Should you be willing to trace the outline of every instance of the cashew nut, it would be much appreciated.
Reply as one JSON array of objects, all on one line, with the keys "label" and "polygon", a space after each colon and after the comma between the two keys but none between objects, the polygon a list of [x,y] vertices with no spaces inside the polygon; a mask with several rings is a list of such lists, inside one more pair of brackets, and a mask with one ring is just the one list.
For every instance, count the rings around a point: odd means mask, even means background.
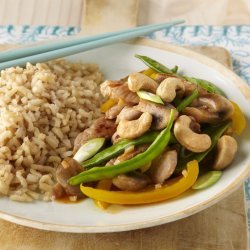
[{"label": "cashew nut", "polygon": [[197,153],[206,151],[211,145],[211,138],[206,134],[199,134],[194,132],[190,127],[191,122],[191,118],[185,115],[181,115],[176,121],[174,127],[174,133],[176,138],[182,146],[189,150],[193,152],[197,152]]},{"label": "cashew nut", "polygon": [[185,87],[183,82],[181,79],[173,77],[169,77],[162,81],[156,91],[156,94],[161,97],[164,101],[168,102],[172,102],[176,96],[177,92],[178,91],[183,92],[185,91]]},{"label": "cashew nut", "polygon": [[122,120],[133,120],[139,118],[142,113],[142,112],[137,110],[132,107],[128,106],[125,106],[121,111],[117,117],[116,120],[116,124],[117,124]]},{"label": "cashew nut", "polygon": [[152,93],[155,93],[158,86],[158,83],[149,77],[141,73],[136,73],[129,75],[128,80],[128,87],[130,91],[135,92],[140,91],[138,90],[143,90],[148,91]]},{"label": "cashew nut", "polygon": [[118,125],[117,129],[117,133],[120,137],[130,139],[136,138],[140,136],[146,132],[150,127],[153,119],[151,114],[147,112],[145,112],[136,120],[129,121],[125,120],[121,120]]},{"label": "cashew nut", "polygon": [[215,158],[215,161],[213,165],[213,169],[217,170],[221,170],[227,167],[233,160],[237,151],[237,142],[233,137],[226,135],[224,135],[218,140],[217,145],[217,150]]}]

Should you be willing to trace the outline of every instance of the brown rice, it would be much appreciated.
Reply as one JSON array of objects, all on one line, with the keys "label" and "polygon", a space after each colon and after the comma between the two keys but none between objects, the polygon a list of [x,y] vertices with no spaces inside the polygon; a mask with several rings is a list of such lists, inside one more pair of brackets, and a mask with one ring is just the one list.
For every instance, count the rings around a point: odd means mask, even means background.
[{"label": "brown rice", "polygon": [[0,82],[0,195],[8,196],[13,200],[30,202],[36,199],[50,200],[51,196],[52,188],[55,182],[55,169],[64,157],[72,156],[72,149],[74,140],[77,134],[90,125],[92,121],[100,115],[99,111],[99,107],[102,100],[98,85],[102,82],[102,76],[97,66],[92,64],[72,63],[61,60],[57,60],[46,63],[39,63],[35,65],[27,63],[26,68],[11,68],[1,71]]}]

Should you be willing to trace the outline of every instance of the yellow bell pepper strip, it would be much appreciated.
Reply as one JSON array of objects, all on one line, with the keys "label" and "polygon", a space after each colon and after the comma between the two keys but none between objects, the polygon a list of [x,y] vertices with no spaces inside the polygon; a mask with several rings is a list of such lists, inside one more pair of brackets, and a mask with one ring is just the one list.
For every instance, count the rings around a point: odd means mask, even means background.
[{"label": "yellow bell pepper strip", "polygon": [[[110,189],[112,185],[112,180],[110,179],[104,179],[100,181],[99,181],[96,188],[98,189],[105,190],[110,190]],[[106,209],[107,209],[110,204],[109,203],[98,200],[94,200],[95,204],[100,208],[105,210]]]},{"label": "yellow bell pepper strip", "polygon": [[100,111],[103,113],[107,112],[108,110],[118,103],[118,100],[112,99],[108,99],[107,101],[103,103],[100,107]]},{"label": "yellow bell pepper strip", "polygon": [[77,185],[83,183],[105,179],[113,178],[119,174],[125,173],[133,171],[142,167],[154,159],[164,151],[170,140],[171,135],[170,131],[172,127],[174,120],[174,109],[172,109],[170,115],[170,119],[168,124],[166,128],[160,132],[160,133],[154,141],[148,148],[147,150],[126,161],[120,163],[116,165],[96,167],[86,171],[84,171],[77,175],[70,178],[68,181],[70,185]]},{"label": "yellow bell pepper strip", "polygon": [[153,203],[163,201],[172,198],[176,197],[191,188],[196,181],[198,176],[199,170],[199,166],[197,160],[192,161],[187,163],[187,173],[176,181],[171,181],[160,188],[155,189],[154,187],[143,191],[132,192],[124,191],[110,191],[98,189],[93,188],[81,185],[80,188],[83,193],[87,196],[93,199],[113,204],[131,205],[140,204]]},{"label": "yellow bell pepper strip", "polygon": [[232,123],[232,128],[233,132],[239,135],[243,132],[246,126],[246,120],[240,108],[236,102],[230,101],[232,104],[234,108],[233,114],[231,115]]},{"label": "yellow bell pepper strip", "polygon": [[149,68],[148,69],[143,71],[143,74],[146,75],[150,77],[154,72],[155,74],[155,71],[153,69]]}]

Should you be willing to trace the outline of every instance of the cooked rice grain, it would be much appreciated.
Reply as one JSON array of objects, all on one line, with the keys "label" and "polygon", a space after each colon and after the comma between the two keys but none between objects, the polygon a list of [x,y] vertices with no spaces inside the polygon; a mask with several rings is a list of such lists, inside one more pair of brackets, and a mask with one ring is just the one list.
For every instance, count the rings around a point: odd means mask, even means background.
[{"label": "cooked rice grain", "polygon": [[78,133],[90,125],[92,121],[100,116],[99,109],[102,99],[99,89],[99,85],[102,80],[102,76],[97,66],[92,64],[73,63],[62,60],[58,60],[45,63],[39,63],[35,65],[27,63],[26,68],[14,67],[1,71],[0,84],[0,194],[8,196],[13,200],[30,202],[36,199],[51,200],[52,187],[55,182],[55,169],[60,162],[65,157],[72,156],[72,149],[74,140]]}]

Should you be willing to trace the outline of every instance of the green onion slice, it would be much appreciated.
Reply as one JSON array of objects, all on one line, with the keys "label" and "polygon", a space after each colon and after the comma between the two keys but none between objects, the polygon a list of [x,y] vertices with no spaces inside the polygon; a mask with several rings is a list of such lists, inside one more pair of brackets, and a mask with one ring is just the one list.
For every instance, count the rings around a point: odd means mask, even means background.
[{"label": "green onion slice", "polygon": [[155,103],[164,104],[164,103],[161,98],[157,95],[146,91],[138,91],[137,94],[141,99],[147,100]]},{"label": "green onion slice", "polygon": [[192,187],[192,189],[204,189],[209,187],[216,183],[221,177],[222,173],[222,171],[210,171],[200,176]]},{"label": "green onion slice", "polygon": [[103,145],[105,141],[105,138],[95,138],[88,141],[79,148],[79,149],[74,156],[73,159],[80,163],[88,159],[97,153]]}]

